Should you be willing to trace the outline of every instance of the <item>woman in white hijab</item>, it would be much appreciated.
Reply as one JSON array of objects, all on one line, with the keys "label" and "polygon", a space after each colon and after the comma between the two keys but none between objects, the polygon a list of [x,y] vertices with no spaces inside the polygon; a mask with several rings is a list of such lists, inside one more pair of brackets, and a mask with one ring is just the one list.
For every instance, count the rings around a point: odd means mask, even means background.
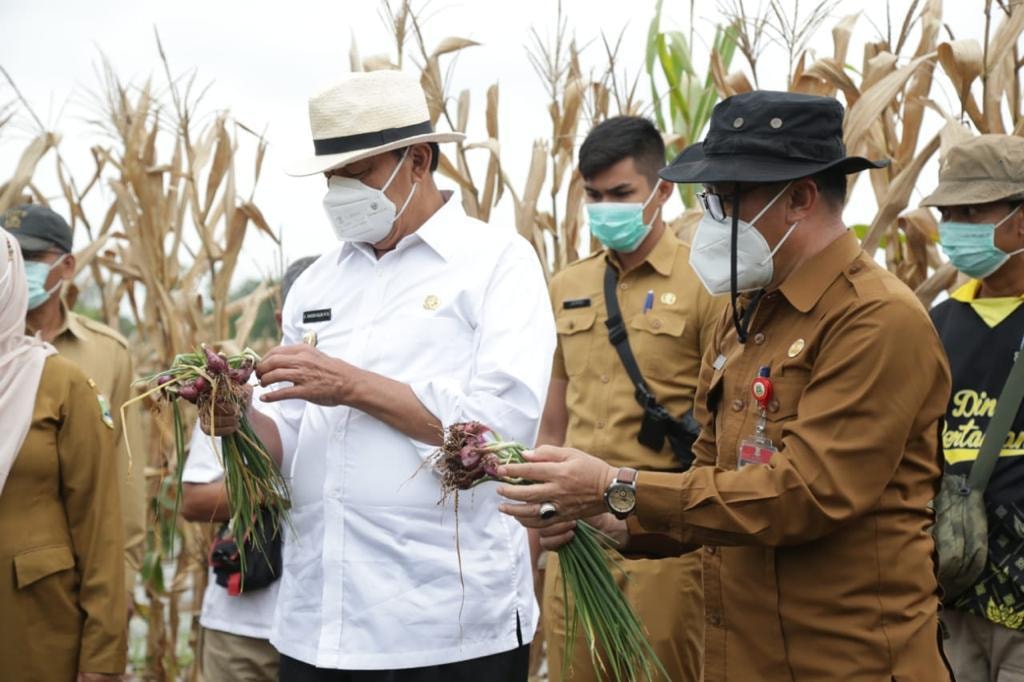
[{"label": "woman in white hijab", "polygon": [[27,305],[27,287],[20,249],[11,235],[0,228],[0,680],[82,682],[118,680],[125,669],[126,639],[123,546],[114,438],[92,383],[76,365],[57,355],[51,345],[24,334]]}]

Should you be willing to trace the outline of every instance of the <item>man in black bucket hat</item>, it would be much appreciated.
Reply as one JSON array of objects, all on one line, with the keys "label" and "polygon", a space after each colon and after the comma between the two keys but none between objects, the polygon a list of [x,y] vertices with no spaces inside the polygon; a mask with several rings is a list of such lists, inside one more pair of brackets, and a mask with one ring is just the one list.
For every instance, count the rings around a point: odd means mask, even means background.
[{"label": "man in black bucket hat", "polygon": [[[571,538],[574,519],[589,518],[632,550],[666,556],[702,546],[706,605],[704,681],[747,680],[949,680],[939,646],[938,599],[928,505],[936,491],[941,469],[937,439],[951,381],[941,346],[926,312],[910,290],[867,255],[841,221],[847,173],[885,165],[846,155],[842,139],[843,107],[832,98],[757,91],[727,99],[715,108],[707,140],[684,151],[661,175],[670,181],[703,183],[705,215],[695,235],[690,261],[711,293],[731,293],[735,306],[720,322],[699,378],[695,410],[703,431],[694,447],[695,466],[681,474],[616,469],[578,450],[539,447],[527,465],[507,466],[501,475],[522,476],[539,483],[498,491],[522,504],[502,507],[527,526],[539,528],[545,546],[553,549]],[[541,503],[553,504],[558,513],[542,520],[537,512]]]}]

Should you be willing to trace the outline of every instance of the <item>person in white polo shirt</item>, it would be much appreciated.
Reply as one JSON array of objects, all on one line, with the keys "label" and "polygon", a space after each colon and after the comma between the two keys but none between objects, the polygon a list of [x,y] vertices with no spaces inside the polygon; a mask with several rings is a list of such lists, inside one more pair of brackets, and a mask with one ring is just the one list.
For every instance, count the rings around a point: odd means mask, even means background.
[{"label": "person in white polo shirt", "polygon": [[[202,628],[199,665],[204,682],[274,682],[278,677],[279,654],[269,641],[279,582],[275,581],[263,588],[232,595],[226,587],[218,584],[211,566],[199,621]],[[219,453],[219,439],[212,439],[197,428],[193,434],[182,477],[184,483],[181,511],[183,517],[193,522],[227,522],[229,514],[223,467]],[[286,270],[281,281],[282,301],[286,299],[295,281],[316,258],[306,257],[293,262]],[[279,309],[275,315],[280,325],[281,313]]]},{"label": "person in white polo shirt", "polygon": [[[418,79],[398,71],[355,72],[309,100],[315,156],[290,168],[292,175],[323,175],[327,181],[324,206],[340,245],[322,256],[297,282],[283,310],[284,341],[256,366],[261,385],[293,384],[259,396],[265,406],[247,413],[257,433],[277,459],[287,461],[293,503],[271,642],[281,652],[281,681],[410,682],[525,682],[537,615],[526,532],[497,511],[495,484],[485,484],[459,498],[457,522],[452,501],[440,505],[440,478],[422,464],[441,442],[442,426],[477,419],[507,438],[533,443],[543,408],[555,343],[554,323],[541,267],[533,248],[508,224],[485,224],[467,216],[458,200],[434,184],[439,143],[462,139],[461,133],[435,133]],[[219,434],[237,428],[237,418],[219,416],[211,427]]]}]

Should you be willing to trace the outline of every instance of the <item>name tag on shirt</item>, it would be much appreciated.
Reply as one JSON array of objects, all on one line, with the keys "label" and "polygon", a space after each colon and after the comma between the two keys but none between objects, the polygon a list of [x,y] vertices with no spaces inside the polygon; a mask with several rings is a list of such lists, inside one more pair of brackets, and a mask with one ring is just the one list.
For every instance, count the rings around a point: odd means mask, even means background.
[{"label": "name tag on shirt", "polygon": [[725,366],[727,359],[725,355],[719,354],[716,358],[713,363],[713,367],[716,371],[720,370]]},{"label": "name tag on shirt", "polygon": [[568,310],[573,309],[589,307],[591,306],[591,298],[583,298],[579,299],[563,300],[563,308]]},{"label": "name tag on shirt", "polygon": [[330,308],[326,309],[322,309],[307,311],[303,311],[303,324],[331,321],[332,313]]}]

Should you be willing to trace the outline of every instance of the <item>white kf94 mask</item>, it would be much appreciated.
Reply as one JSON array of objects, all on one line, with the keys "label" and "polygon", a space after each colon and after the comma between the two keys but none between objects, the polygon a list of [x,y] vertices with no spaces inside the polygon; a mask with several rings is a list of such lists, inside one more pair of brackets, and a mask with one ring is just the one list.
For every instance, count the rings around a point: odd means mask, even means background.
[{"label": "white kf94 mask", "polygon": [[338,240],[376,244],[388,237],[395,222],[408,206],[416,191],[418,183],[414,184],[401,209],[397,211],[395,204],[385,195],[385,191],[391,184],[408,155],[408,147],[383,187],[379,189],[371,187],[357,179],[340,176],[331,176],[328,180],[328,190],[322,202],[333,230]]}]

